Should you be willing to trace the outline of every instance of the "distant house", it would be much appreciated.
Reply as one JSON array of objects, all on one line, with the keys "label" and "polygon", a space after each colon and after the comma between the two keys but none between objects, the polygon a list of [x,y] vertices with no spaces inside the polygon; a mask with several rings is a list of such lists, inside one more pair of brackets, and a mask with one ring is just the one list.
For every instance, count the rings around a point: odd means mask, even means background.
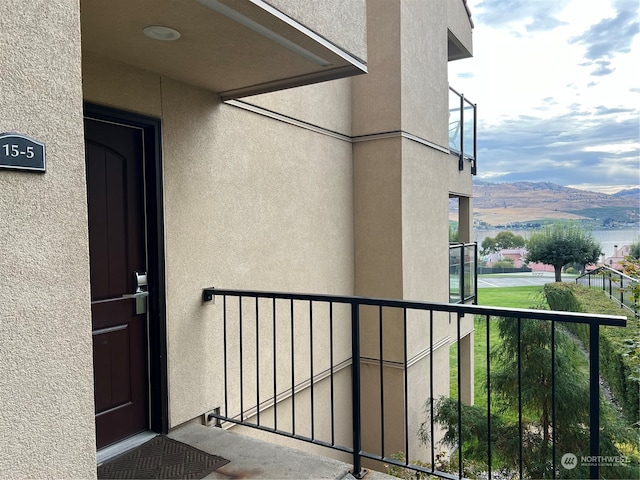
[{"label": "distant house", "polygon": [[625,258],[625,257],[630,255],[631,247],[630,245],[625,245],[619,248],[618,245],[614,245],[614,254],[606,258],[604,254],[601,257],[601,264],[617,270],[622,270],[623,268],[621,263]]},{"label": "distant house", "polygon": [[522,248],[518,248],[516,249],[503,249],[498,252],[490,254],[486,259],[487,263],[487,266],[491,267],[496,263],[502,261],[507,261],[512,260],[515,268],[520,268],[524,266],[523,259],[526,254],[526,249]]}]

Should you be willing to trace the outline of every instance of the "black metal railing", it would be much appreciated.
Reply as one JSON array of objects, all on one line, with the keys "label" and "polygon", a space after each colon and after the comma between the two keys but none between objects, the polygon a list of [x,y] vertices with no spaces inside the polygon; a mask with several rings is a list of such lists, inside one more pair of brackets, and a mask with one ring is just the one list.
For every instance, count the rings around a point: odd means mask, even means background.
[{"label": "black metal railing", "polygon": [[449,295],[451,303],[476,303],[477,295],[477,243],[450,243],[449,248]]},{"label": "black metal railing", "polygon": [[637,316],[639,315],[639,308],[637,295],[636,291],[639,281],[619,271],[606,266],[601,266],[576,277],[576,283],[586,286],[603,290],[610,298],[618,303],[621,308],[625,308]]},{"label": "black metal railing", "polygon": [[[520,329],[525,322],[537,322],[549,327],[552,375],[550,397],[554,406],[556,397],[555,331],[564,322],[586,324],[589,328],[589,415],[583,421],[587,431],[590,457],[599,455],[600,433],[599,330],[602,325],[626,326],[626,319],[619,317],[546,311],[327,295],[228,290],[210,288],[203,290],[203,301],[212,303],[211,314],[221,335],[211,349],[220,352],[221,361],[219,406],[208,417],[223,426],[238,424],[330,448],[352,457],[354,476],[363,476],[363,461],[435,475],[442,478],[463,478],[466,459],[461,447],[467,439],[463,433],[463,391],[472,389],[473,377],[461,343],[469,342],[476,322],[476,335],[486,336],[487,403],[486,408],[487,478],[491,479],[495,455],[491,376],[492,329],[499,320]],[[449,396],[449,346],[456,343],[457,427],[457,467],[454,472],[438,469],[436,443],[440,429],[434,422],[436,400]],[[523,478],[527,475],[527,466],[523,464],[523,438],[532,432],[523,430],[523,413],[520,368],[526,361],[519,344],[514,359],[518,366],[519,463],[513,475]],[[547,461],[555,479],[561,453],[555,449],[555,408],[551,425],[553,448]],[[590,478],[598,478],[598,465],[591,465]],[[420,424],[429,441],[418,441]]]},{"label": "black metal railing", "polygon": [[477,105],[470,102],[464,95],[449,86],[449,150],[458,155],[459,163],[459,170],[464,170],[464,160],[471,161],[471,173],[476,176],[477,170],[477,142],[476,138],[477,130]]}]

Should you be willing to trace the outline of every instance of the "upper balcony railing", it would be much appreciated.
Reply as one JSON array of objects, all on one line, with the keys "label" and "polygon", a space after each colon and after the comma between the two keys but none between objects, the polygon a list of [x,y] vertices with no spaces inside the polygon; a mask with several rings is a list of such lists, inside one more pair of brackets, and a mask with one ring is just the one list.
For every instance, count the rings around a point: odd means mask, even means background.
[{"label": "upper balcony railing", "polygon": [[477,243],[451,243],[449,247],[449,279],[450,303],[476,303],[477,295]]},{"label": "upper balcony railing", "polygon": [[608,294],[611,299],[617,302],[620,306],[635,314],[636,316],[640,316],[639,301],[637,297],[638,279],[633,278],[619,271],[604,265],[583,274],[576,278],[576,283],[593,288],[601,289]]},{"label": "upper balcony railing", "polygon": [[471,162],[471,172],[474,176],[477,172],[477,148],[476,143],[477,121],[477,105],[472,103],[461,94],[449,86],[449,150],[459,156],[459,170],[464,170],[464,161],[467,160]]},{"label": "upper balcony railing", "polygon": [[[211,303],[211,319],[219,333],[210,343],[211,352],[219,352],[220,361],[210,375],[216,376],[219,395],[207,417],[224,428],[236,424],[332,449],[352,460],[354,477],[363,478],[363,460],[377,466],[425,473],[448,479],[463,478],[478,463],[467,455],[483,456],[484,478],[564,478],[570,467],[573,477],[613,478],[597,460],[602,455],[611,455],[611,444],[601,439],[599,326],[626,326],[626,320],[620,317],[539,310],[530,310],[328,295],[208,289],[203,290],[203,301]],[[563,324],[585,324],[589,333],[588,352],[579,372],[569,369],[560,348]],[[473,371],[482,372],[484,400],[472,413],[463,402],[472,400]],[[498,331],[509,330],[515,339],[503,360],[494,358]],[[448,427],[443,427],[437,410],[450,396],[456,390],[447,414]],[[473,327],[483,346],[472,361],[473,347],[468,349]],[[445,452],[449,467],[443,466],[439,441],[444,429],[448,429]],[[567,398],[558,396],[558,391],[572,392],[569,408],[574,418],[565,418]],[[545,411],[544,423],[531,423],[532,411]],[[504,404],[509,402],[509,430],[505,435]],[[509,391],[505,398],[496,393],[497,385],[508,385]],[[524,375],[532,366],[541,371],[534,379]],[[503,448],[511,452],[512,460],[504,467]],[[455,359],[450,362],[449,345],[457,344]],[[535,342],[522,339],[525,331],[534,333]],[[531,405],[532,391],[542,404]],[[574,455],[564,464],[567,452]]]}]

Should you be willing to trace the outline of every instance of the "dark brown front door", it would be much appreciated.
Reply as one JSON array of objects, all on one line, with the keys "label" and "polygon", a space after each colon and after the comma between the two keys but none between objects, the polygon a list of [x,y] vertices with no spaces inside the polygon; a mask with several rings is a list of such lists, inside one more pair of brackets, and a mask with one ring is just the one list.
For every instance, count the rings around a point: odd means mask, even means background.
[{"label": "dark brown front door", "polygon": [[140,128],[86,118],[85,133],[88,201],[94,371],[95,408],[98,449],[149,428],[148,316],[144,311],[146,297],[142,302],[130,296],[138,289],[135,272],[147,272],[145,201],[143,168],[144,164],[143,132]]}]

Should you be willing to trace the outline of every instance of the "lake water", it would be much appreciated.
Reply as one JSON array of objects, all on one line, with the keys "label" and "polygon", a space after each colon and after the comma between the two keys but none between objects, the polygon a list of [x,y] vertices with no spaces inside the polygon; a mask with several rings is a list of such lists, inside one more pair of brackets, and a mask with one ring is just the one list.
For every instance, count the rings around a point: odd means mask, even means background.
[{"label": "lake water", "polygon": [[[594,237],[600,241],[605,256],[613,256],[615,244],[619,247],[631,244],[639,240],[640,229],[616,229],[614,230],[595,230],[592,232]],[[485,237],[494,237],[500,232],[505,230],[488,230],[474,231],[474,241],[478,242],[479,247]],[[515,234],[523,236],[526,240],[536,230],[510,230]]]}]

